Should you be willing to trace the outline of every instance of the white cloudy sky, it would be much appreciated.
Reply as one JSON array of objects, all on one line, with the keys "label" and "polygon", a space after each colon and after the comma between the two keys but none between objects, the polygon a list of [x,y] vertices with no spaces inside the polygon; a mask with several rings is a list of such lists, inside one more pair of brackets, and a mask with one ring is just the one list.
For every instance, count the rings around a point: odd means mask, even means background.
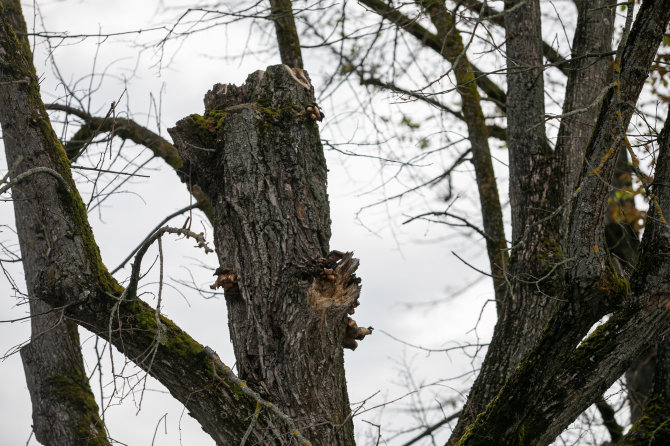
[{"label": "white cloudy sky", "polygon": [[[398,184],[373,192],[392,171],[380,161],[340,155],[327,150],[333,234],[331,248],[354,251],[361,260],[359,275],[363,280],[362,300],[355,317],[361,325],[373,325],[377,331],[353,352],[345,351],[350,398],[353,403],[371,397],[366,408],[399,398],[413,388],[434,382],[419,394],[410,395],[383,409],[372,410],[355,418],[361,444],[375,444],[366,434],[372,427],[363,420],[381,424],[385,439],[395,430],[410,427],[417,418],[439,419],[441,412],[411,413],[406,410],[420,397],[432,407],[468,388],[467,377],[478,362],[460,352],[432,353],[402,345],[382,332],[427,348],[442,348],[461,343],[487,342],[493,323],[493,305],[484,306],[491,295],[490,284],[453,256],[452,250],[478,267],[486,269],[482,240],[442,226],[423,223],[402,226],[403,216],[431,203],[430,197],[375,207],[359,214],[359,210],[387,194],[394,194]],[[152,48],[142,50],[137,44],[156,42],[162,37],[161,31],[111,38],[96,48],[95,39],[54,41],[53,55],[65,81],[75,81],[91,73],[97,49],[96,72],[106,71],[107,76],[91,99],[91,111],[104,116],[111,102],[122,97],[120,110],[129,109],[137,121],[157,128],[151,100],[161,98],[161,135],[179,119],[192,113],[202,113],[202,96],[215,82],[239,84],[253,71],[279,62],[278,56],[265,52],[230,61],[222,56],[242,53],[246,44],[249,55],[268,38],[256,27],[250,36],[246,23],[199,33],[178,45],[167,45],[162,61],[171,60],[169,66],[160,68],[160,55]],[[175,175],[157,159],[149,164],[148,179],[134,180],[124,193],[111,197],[90,216],[105,263],[114,268],[164,216],[188,204],[189,197]],[[150,28],[180,15],[187,7],[180,1],[57,1],[37,1],[42,18],[35,16],[34,2],[23,3],[29,27],[73,34],[108,33]],[[214,444],[158,383],[151,381],[139,407],[139,392],[107,407],[105,414],[112,438],[127,445],[151,444],[154,434],[158,445],[199,445]],[[222,298],[206,300],[193,291],[182,289],[183,294],[167,289],[163,311],[202,343],[213,347],[229,365],[234,362],[228,336],[225,302]],[[18,353],[0,362],[0,429],[4,444],[26,444],[31,433],[30,404]],[[189,270],[198,286],[206,286],[212,279],[212,270],[199,267],[200,260],[215,268],[214,256],[205,257],[194,249],[190,241],[165,241],[167,276],[189,280]],[[344,114],[354,99],[343,92],[328,98],[322,136],[336,143],[366,131],[364,122]],[[62,100],[64,88],[56,79],[44,45],[37,44],[35,58],[45,102]],[[0,323],[0,353],[4,353],[29,339],[28,322]],[[26,316],[26,306],[18,306],[6,282],[1,282],[5,293],[0,305],[0,319],[6,321]],[[319,95],[319,73],[327,73],[328,61],[315,51],[304,52],[305,62]],[[93,337],[82,331],[87,365],[94,366]],[[11,224],[14,218],[10,201],[0,202],[0,223]],[[108,363],[101,381],[107,398],[111,391]],[[505,151],[496,151],[499,172],[503,178]],[[13,243],[11,231],[1,227],[0,241]],[[465,183],[472,177],[466,165],[458,178]],[[376,101],[392,103],[396,98],[381,95]],[[137,147],[123,147],[132,156],[141,152]],[[443,410],[448,415],[456,409],[446,405]],[[172,224],[181,226],[184,218],[178,217]],[[127,269],[118,274],[119,280],[127,277]],[[473,282],[466,293],[455,293]],[[406,305],[438,301],[435,305]],[[88,80],[79,84],[81,89],[88,87]],[[95,375],[94,392],[100,392]],[[161,13],[164,6],[175,8]],[[473,195],[463,200],[473,203]],[[194,228],[202,227],[198,218]]]}]

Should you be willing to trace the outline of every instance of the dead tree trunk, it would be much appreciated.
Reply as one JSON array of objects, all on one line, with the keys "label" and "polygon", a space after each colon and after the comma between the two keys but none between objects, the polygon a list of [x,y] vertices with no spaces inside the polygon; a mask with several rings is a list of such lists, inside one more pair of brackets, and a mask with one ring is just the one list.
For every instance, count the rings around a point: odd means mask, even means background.
[{"label": "dead tree trunk", "polygon": [[198,186],[212,199],[214,236],[220,264],[215,285],[224,287],[228,310],[230,335],[233,343],[240,377],[273,401],[295,420],[300,430],[316,445],[353,445],[354,441],[344,372],[342,346],[345,337],[347,314],[357,303],[360,287],[354,272],[359,262],[349,254],[329,253],[330,221],[326,187],[327,171],[317,125],[305,108],[314,101],[311,83],[300,69],[279,65],[251,74],[243,86],[217,85],[205,96],[205,116],[193,115],[180,121],[170,132],[185,163],[181,170],[183,180]]},{"label": "dead tree trunk", "polygon": [[[9,187],[22,198],[14,206],[28,293],[110,342],[132,361],[162,382],[219,445],[241,444],[353,444],[353,433],[345,387],[341,346],[345,333],[346,312],[355,305],[360,288],[353,273],[358,263],[348,255],[326,258],[329,226],[323,157],[315,124],[293,107],[286,106],[292,97],[296,104],[312,97],[308,81],[299,81],[282,65],[256,85],[267,88],[270,96],[253,96],[260,104],[232,107],[224,113],[212,106],[204,118],[191,117],[192,129],[205,144],[195,147],[182,171],[187,172],[202,159],[202,172],[193,172],[194,186],[204,184],[217,195],[216,236],[223,264],[235,268],[236,275],[221,274],[216,282],[230,288],[231,318],[240,371],[249,383],[238,380],[210,348],[200,345],[177,326],[136,297],[137,273],[126,291],[112,278],[103,264],[80,197],[71,176],[66,153],[52,129],[41,98],[29,48],[15,36],[25,30],[18,2],[5,3],[0,28],[0,117],[9,165],[14,166]],[[97,413],[89,398],[80,391],[86,386],[68,386],[62,379],[60,388],[81,399],[76,409]],[[225,158],[231,140],[216,132],[230,125],[236,130],[238,144],[229,150],[247,148],[249,152]],[[271,160],[266,171],[240,168],[265,159]],[[225,178],[233,161],[243,162],[237,171],[240,176]],[[62,444],[92,444],[97,440],[91,433],[84,440]],[[202,246],[204,238],[184,229],[171,231],[195,237]],[[255,187],[261,196],[249,195]],[[287,412],[299,418],[295,424]],[[259,389],[265,399],[252,389]]]}]

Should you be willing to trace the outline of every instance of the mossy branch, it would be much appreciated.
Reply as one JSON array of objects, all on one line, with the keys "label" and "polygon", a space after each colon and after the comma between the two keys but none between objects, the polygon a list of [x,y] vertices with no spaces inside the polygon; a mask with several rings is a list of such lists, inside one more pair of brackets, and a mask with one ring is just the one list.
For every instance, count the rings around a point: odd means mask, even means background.
[{"label": "mossy branch", "polygon": [[481,105],[481,99],[475,83],[476,79],[466,52],[467,48],[456,26],[455,18],[447,9],[443,1],[423,0],[418,3],[428,14],[437,31],[437,37],[441,42],[441,55],[450,63],[458,84],[457,89],[461,99],[463,119],[467,126],[469,139],[471,143],[472,163],[474,167],[479,195],[480,207],[486,240],[488,258],[494,285],[496,303],[499,314],[507,292],[502,265],[508,264],[508,254],[499,195],[488,141],[489,133]]},{"label": "mossy branch", "polygon": [[[258,419],[261,408],[267,408],[271,413],[279,418],[288,425],[293,436],[299,441],[301,445],[310,446],[312,443],[303,436],[297,428],[292,418],[287,415],[275,405],[261,397],[258,393],[251,389],[244,380],[239,379],[232,371],[230,367],[226,366],[220,359],[218,355],[210,347],[206,346],[203,351],[211,361],[215,377],[221,380],[226,384],[216,372],[218,370],[223,372],[227,378],[238,386],[241,392],[256,402],[256,409],[254,413],[254,420]],[[247,428],[241,444],[244,444],[251,430]],[[256,423],[253,420],[250,428]]]},{"label": "mossy branch", "polygon": [[[184,163],[173,144],[154,132],[130,119],[125,118],[113,117],[109,114],[104,117],[94,117],[87,112],[71,106],[55,103],[45,105],[48,110],[61,111],[79,118],[83,121],[83,125],[64,146],[68,157],[72,162],[79,156],[97,135],[104,133],[109,133],[122,139],[132,141],[151,150],[155,156],[162,159],[177,172],[184,167]],[[211,202],[209,198],[199,187],[188,184],[189,191],[197,201],[200,208],[211,221],[212,215]]]},{"label": "mossy branch", "polygon": [[[141,359],[137,364],[162,383],[187,409],[220,446],[242,438],[248,417],[254,413],[255,404],[233,393],[212,377],[211,364],[204,352],[204,347],[164,316],[156,314],[156,310],[121,287],[106,269],[88,221],[86,210],[71,176],[69,161],[52,128],[41,98],[28,44],[17,40],[13,26],[21,26],[19,31],[26,32],[18,0],[0,3],[0,45],[5,56],[0,64],[0,82],[28,79],[28,83],[9,83],[0,90],[3,104],[13,104],[13,107],[0,107],[8,163],[13,166],[21,156],[20,171],[26,172],[36,168],[45,168],[58,173],[69,187],[66,192],[53,188],[50,181],[46,187],[41,175],[33,176],[33,181],[24,182],[21,199],[14,208],[19,239],[22,245],[26,280],[31,295],[54,307],[62,307],[67,317],[107,340],[131,360],[145,357],[149,351],[156,367]],[[273,443],[286,444],[284,433],[268,421],[259,420],[259,427],[251,434],[254,444],[262,444],[270,438]],[[167,232],[201,237],[186,230],[173,228],[153,233],[152,240]],[[43,233],[54,235],[48,243],[36,235],[34,221],[40,221]],[[136,289],[137,277],[131,291]],[[122,294],[130,298],[119,299]]]},{"label": "mossy branch", "polygon": [[65,145],[66,152],[72,162],[76,158],[95,135],[111,132],[124,140],[130,140],[151,150],[155,156],[162,158],[166,163],[175,169],[179,168],[184,164],[173,145],[159,135],[129,119],[110,116],[102,117],[95,117],[84,111],[68,105],[54,103],[45,105],[48,110],[61,111],[79,117],[85,123]]}]

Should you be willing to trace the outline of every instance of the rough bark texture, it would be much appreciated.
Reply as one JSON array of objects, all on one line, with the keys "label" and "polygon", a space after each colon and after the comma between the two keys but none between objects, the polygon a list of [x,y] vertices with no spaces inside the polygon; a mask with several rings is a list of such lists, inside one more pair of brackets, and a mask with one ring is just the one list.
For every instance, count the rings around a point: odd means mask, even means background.
[{"label": "rough bark texture", "polygon": [[[100,254],[87,220],[86,211],[72,179],[66,154],[53,131],[39,94],[38,80],[32,66],[28,45],[21,45],[14,32],[15,23],[6,18],[0,27],[2,88],[0,94],[5,147],[10,165],[18,165],[13,177],[36,168],[47,168],[52,175],[36,173],[14,187],[14,192],[21,195],[14,205],[19,240],[29,294],[63,311],[65,315],[113,344],[126,356],[165,385],[174,397],[183,403],[189,412],[219,445],[239,445],[256,413],[259,417],[250,433],[247,444],[296,444],[299,435],[288,418],[279,416],[269,403],[248,392],[246,384],[232,377],[228,368],[212,358],[211,351],[196,342],[164,316],[156,317],[155,310],[133,295],[126,295],[120,300],[123,290],[107,271],[100,258]],[[80,398],[77,407],[91,409],[90,398],[81,399],[83,386],[68,389],[73,397]],[[17,3],[11,3],[12,10],[4,9],[3,14],[20,14]],[[52,380],[60,390],[65,389],[63,380]]]},{"label": "rough bark texture", "polygon": [[[670,267],[667,253],[670,252],[670,228],[664,215],[658,211],[670,208],[670,135],[670,111],[669,109],[664,128],[659,137],[659,155],[651,191],[657,199],[658,206],[650,206],[642,246],[638,270],[643,272],[633,281],[633,285],[639,287],[649,286],[651,293],[657,301],[656,312],[665,310],[666,318],[670,310],[670,301],[667,297],[670,293]],[[635,423],[624,437],[616,445],[649,445],[660,446],[670,443],[670,322],[665,321],[664,330],[657,338],[654,374],[649,394],[646,396],[644,409]]]},{"label": "rough bark texture", "polygon": [[[78,444],[109,445],[104,425],[99,415],[99,410],[87,379],[80,348],[76,324],[64,318],[62,310],[57,310],[38,300],[28,280],[31,320],[31,342],[21,349],[21,354],[33,408],[33,430],[38,441],[52,445],[73,445]],[[18,1],[8,1],[0,4],[0,51],[0,122],[9,166],[15,166],[15,170],[11,172],[13,177],[25,171],[40,155],[40,150],[44,141],[37,120],[47,112],[29,100],[31,88],[35,88],[36,77],[32,64],[32,57],[26,38],[26,27]],[[56,235],[46,229],[42,219],[31,221],[19,218],[17,213],[17,227],[24,231],[31,231],[36,243],[45,244],[48,248]],[[22,209],[26,200],[35,200],[41,198],[38,189],[16,187],[13,191],[12,197],[16,208]],[[38,271],[30,265],[30,252],[22,243],[21,247],[26,275],[35,275]],[[40,255],[50,257],[56,255],[56,251],[46,250]],[[42,178],[48,183],[52,180]]]},{"label": "rough bark texture", "polygon": [[600,104],[598,100],[612,80],[613,56],[585,57],[590,54],[602,54],[610,51],[614,26],[615,1],[608,0],[576,1],[578,13],[578,20],[572,45],[572,61],[567,65],[568,77],[562,114],[570,114],[561,118],[556,148],[559,175],[562,180],[562,203],[566,202],[574,192],[582,169],[585,149],[594,127]]},{"label": "rough bark texture", "polygon": [[[635,220],[641,216],[636,208],[633,195],[625,191],[632,191],[632,166],[628,159],[628,152],[620,151],[616,164],[608,208],[605,219],[605,241],[613,263],[618,274],[628,280],[634,271],[639,259],[639,235],[636,229]],[[650,395],[656,364],[656,347],[652,344],[640,347],[645,351],[631,365],[625,374],[627,397],[630,410],[630,420],[633,424],[640,418]]]},{"label": "rough bark texture", "polygon": [[[511,278],[514,295],[511,300],[519,311],[502,316],[497,325],[489,351],[452,440],[461,444],[487,444],[494,439],[505,444],[545,444],[567,426],[564,417],[571,420],[594,401],[592,392],[603,392],[641,352],[627,349],[625,357],[620,350],[616,365],[603,360],[601,366],[609,365],[608,372],[597,375],[600,379],[591,386],[575,386],[573,395],[565,392],[566,382],[554,378],[561,368],[574,367],[570,382],[584,381],[589,372],[574,349],[596,321],[623,300],[628,292],[627,282],[620,278],[609,260],[603,241],[604,214],[618,150],[622,147],[623,135],[646,75],[646,69],[653,59],[669,17],[668,2],[646,2],[640,10],[621,58],[618,90],[610,92],[600,110],[594,133],[585,151],[586,160],[579,192],[573,206],[564,254],[568,260],[564,280],[562,274],[547,278],[561,286],[531,290],[518,275]],[[508,116],[508,135],[510,142],[510,176],[522,176],[516,186],[511,180],[511,196],[516,187],[519,199],[525,197],[524,207],[515,218],[515,204],[512,200],[513,227],[522,223],[516,234],[526,238],[529,224],[544,237],[558,237],[558,232],[539,221],[538,211],[550,210],[557,191],[548,190],[534,174],[538,171],[552,174],[549,155],[541,147],[541,138],[523,123],[516,135],[512,110],[518,105],[532,123],[531,115],[540,107],[536,94],[523,92],[523,87],[532,88],[538,80],[528,77],[535,65],[526,62],[524,71],[509,75]],[[516,266],[531,269],[539,262],[528,255],[542,253],[541,241],[531,237],[521,240],[519,257],[513,251],[511,270]],[[524,24],[525,19],[537,24],[537,11],[523,9],[530,19],[521,17],[512,23],[512,14],[506,28],[509,34],[516,30],[530,32],[538,25]],[[668,315],[661,310],[651,316],[650,331],[657,335]],[[646,311],[659,304],[645,289],[639,289],[636,300],[644,301]],[[528,49],[523,41],[518,54],[539,54],[539,44]],[[486,410],[465,430],[473,418],[467,419],[468,408],[479,404],[470,414],[475,416],[488,403]],[[512,140],[516,140],[525,157],[512,154]],[[525,79],[515,94],[512,85],[517,75]],[[550,264],[564,260],[561,254],[550,257]],[[546,304],[539,304],[536,299],[546,299],[543,290],[550,298]],[[508,36],[508,56],[515,46]],[[606,343],[605,349],[617,350],[614,343]],[[537,35],[526,39],[539,42]],[[516,366],[530,347],[529,354]],[[511,55],[517,67],[519,59]],[[549,390],[559,382],[559,389]],[[574,363],[564,364],[569,357]],[[513,163],[519,168],[514,174]],[[537,412],[536,404],[544,410]],[[642,339],[636,338],[640,347]]]},{"label": "rough bark texture", "polygon": [[[478,86],[492,97],[504,98],[500,107],[507,115],[506,137],[510,161],[510,196],[513,246],[505,277],[509,283],[509,297],[503,300],[491,345],[449,444],[547,444],[609,387],[667,327],[667,309],[652,287],[630,287],[626,279],[643,277],[633,266],[637,260],[638,242],[629,222],[605,220],[609,196],[618,183],[627,157],[621,153],[630,117],[668,21],[670,2],[643,2],[620,58],[612,65],[610,46],[613,28],[613,1],[577,2],[579,21],[573,42],[571,59],[567,62],[541,40],[539,1],[505,1],[505,14],[499,14],[484,3],[474,1],[456,2],[454,12],[463,4],[484,19],[505,28],[507,93],[496,94],[496,86],[485,85],[477,69],[468,69],[476,75]],[[437,33],[424,28],[420,21],[400,11],[412,9],[404,3],[361,0],[364,5],[452,61],[467,61],[465,51],[451,48],[458,33],[444,1],[415,1],[428,12]],[[544,122],[543,55],[569,76],[557,146],[553,150],[545,138]],[[612,322],[580,345],[582,339],[597,320],[613,311]],[[479,116],[462,114],[470,129],[476,127]],[[465,111],[467,101],[459,78],[459,90]],[[646,272],[652,276],[664,274],[662,269]]]},{"label": "rough bark texture", "polygon": [[[338,263],[333,258],[327,260],[330,223],[326,186],[326,165],[316,123],[305,112],[305,106],[314,100],[311,85],[301,70],[279,65],[251,74],[243,86],[217,85],[205,96],[205,116],[193,115],[182,120],[170,132],[185,163],[185,179],[199,185],[212,199],[215,243],[222,268],[233,270],[237,280],[226,291],[230,331],[240,376],[281,406],[315,444],[339,445],[354,444],[344,372],[342,348],[347,310],[355,305],[359,292],[358,281],[353,273],[358,263],[348,255]],[[322,273],[324,267],[334,269],[336,278],[328,281]]]},{"label": "rough bark texture", "polygon": [[513,244],[509,264],[504,271],[509,288],[507,297],[501,302],[499,316],[489,350],[478,377],[470,391],[467,402],[452,439],[456,439],[498,392],[522,359],[535,344],[549,318],[554,314],[559,303],[554,297],[557,293],[555,282],[561,270],[555,266],[559,263],[558,218],[549,218],[557,206],[554,153],[550,149],[546,140],[544,125],[544,96],[539,1],[526,2],[521,8],[515,1],[505,1],[505,19],[507,62],[507,128],[510,174],[510,202],[512,217],[512,236]]},{"label": "rough bark texture", "polygon": [[[600,97],[605,93],[612,81],[614,58],[610,55],[614,26],[614,15],[616,3],[610,0],[576,1],[578,20],[572,45],[571,62],[565,65],[568,76],[565,96],[556,147],[559,176],[562,180],[561,203],[567,203],[573,194],[581,171],[587,142],[593,131],[600,106]],[[606,216],[605,240],[618,274],[628,279],[638,259],[639,240],[633,224],[635,205],[633,196],[621,192],[632,189],[632,170],[625,150],[618,154]],[[650,389],[654,368],[654,350],[652,346],[647,354],[642,355],[626,374],[627,389],[631,410],[631,420],[637,420],[640,416]],[[570,212],[563,212],[566,219]]]},{"label": "rough bark texture", "polygon": [[99,409],[91,390],[81,354],[77,324],[63,317],[62,311],[54,311],[50,306],[38,300],[32,300],[31,305],[31,342],[20,350],[32,405],[33,431],[37,440],[44,445],[110,445],[105,429],[99,414]]},{"label": "rough bark texture", "polygon": [[[534,246],[542,242],[533,240],[533,234],[525,233],[527,228],[534,225],[553,211],[551,200],[553,193],[552,188],[556,181],[553,175],[554,156],[546,140],[544,124],[544,93],[539,0],[526,1],[521,8],[517,0],[507,0],[505,4],[506,53],[507,59],[507,129],[510,164],[510,204],[512,213],[513,243],[523,243],[523,248],[515,250],[533,256],[538,253]],[[532,268],[528,258],[520,258],[516,262]],[[551,233],[535,229],[533,232],[541,232],[543,237],[552,237]]]},{"label": "rough bark texture", "polygon": [[[182,178],[210,197],[220,268],[215,286],[223,286],[228,304],[230,329],[242,382],[207,349],[129,292],[124,292],[105,269],[86,218],[86,212],[71,177],[66,154],[50,127],[26,46],[19,43],[12,29],[18,22],[15,16],[1,23],[0,110],[9,162],[18,166],[12,177],[37,167],[51,169],[14,186],[16,219],[29,293],[117,346],[124,354],[164,384],[219,445],[239,444],[248,433],[248,445],[293,445],[307,437],[316,445],[353,445],[353,434],[342,364],[348,312],[356,305],[360,290],[352,255],[329,251],[329,222],[326,189],[326,169],[316,124],[304,110],[313,100],[313,89],[302,71],[282,65],[252,74],[244,86],[218,85],[205,97],[205,115],[185,117],[171,133],[176,142]],[[510,297],[502,301],[502,312],[482,370],[451,442],[463,445],[547,445],[606,390],[644,352],[649,341],[660,343],[654,386],[641,418],[619,444],[667,444],[669,427],[667,335],[670,324],[670,229],[660,210],[670,208],[670,123],[663,130],[652,191],[654,195],[637,265],[628,283],[606,248],[604,218],[631,114],[670,17],[670,0],[644,1],[615,68],[616,87],[606,92],[587,145],[576,149],[585,158],[577,191],[563,221],[556,154],[544,142],[538,2],[508,2],[505,27],[508,33],[509,89],[509,133],[514,249],[509,269]],[[438,33],[432,34],[382,1],[361,0],[384,17],[401,26],[454,63],[469,130],[483,134],[476,94],[464,87],[473,84],[459,37],[441,3],[425,2]],[[611,318],[584,340],[594,323],[608,313]],[[81,391],[81,367],[67,371]],[[27,364],[40,360],[27,348],[23,356]],[[478,78],[479,86],[494,95],[497,89]],[[62,379],[48,382],[62,391]],[[76,350],[77,340],[63,348]],[[37,376],[34,389],[43,389]],[[60,324],[72,333],[72,324]]]}]

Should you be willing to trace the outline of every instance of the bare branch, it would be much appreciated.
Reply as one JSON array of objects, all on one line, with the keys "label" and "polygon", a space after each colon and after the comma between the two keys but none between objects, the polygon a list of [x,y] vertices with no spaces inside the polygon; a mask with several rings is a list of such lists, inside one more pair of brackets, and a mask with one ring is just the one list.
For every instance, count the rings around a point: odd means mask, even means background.
[{"label": "bare branch", "polygon": [[166,226],[161,228],[148,237],[146,241],[141,245],[137,252],[132,268],[130,279],[125,291],[119,299],[123,300],[125,296],[134,296],[137,290],[137,286],[140,276],[141,261],[148,248],[165,233],[183,235],[187,237],[195,239],[198,247],[204,249],[206,254],[214,251],[207,245],[207,243],[202,233],[198,234],[185,228],[175,228]]},{"label": "bare branch", "polygon": [[[425,102],[441,110],[446,112],[463,121],[465,120],[462,113],[451,108],[430,96],[425,95],[399,87],[391,82],[385,82],[379,79],[372,77],[363,78],[362,75],[360,81],[361,85],[369,85],[392,91],[393,92]],[[506,130],[500,126],[494,125],[487,125],[488,132],[489,136],[496,138],[502,141],[506,141]]]},{"label": "bare branch", "polygon": [[125,266],[129,260],[133,257],[149,238],[154,234],[170,220],[175,217],[193,209],[200,208],[199,204],[192,204],[176,211],[166,217],[157,225],[150,231],[150,235],[146,238],[115,268],[111,272],[111,274],[114,274]]},{"label": "bare branch", "polygon": [[274,22],[277,40],[282,63],[288,66],[303,69],[303,63],[299,38],[296,27],[291,0],[270,0],[271,8],[271,14],[269,18]]},{"label": "bare branch", "polygon": [[35,174],[40,173],[45,173],[53,177],[58,180],[58,181],[69,194],[70,190],[67,182],[59,173],[54,170],[50,168],[44,167],[36,167],[21,173],[14,177],[11,181],[0,188],[0,194],[4,193],[11,188],[15,186]]},{"label": "bare branch", "polygon": [[101,118],[92,116],[86,112],[70,106],[59,104],[49,104],[45,107],[50,110],[62,111],[78,117],[84,121],[84,125],[72,138],[65,146],[66,152],[72,161],[80,152],[87,142],[91,141],[94,136],[101,133],[113,131],[114,135],[123,139],[127,139],[151,149],[155,156],[162,158],[166,163],[175,169],[179,168],[184,164],[173,145],[159,135],[129,119],[116,117],[107,117]]},{"label": "bare branch", "polygon": [[[406,16],[391,6],[381,0],[360,0],[361,3],[367,6],[383,18],[388,20],[408,32],[419,40],[425,45],[442,55],[443,47],[443,43],[440,38],[423,27],[417,21]],[[487,77],[484,71],[479,69],[471,64],[472,71],[476,84],[480,88],[504,111],[506,107],[506,94],[494,83]]]},{"label": "bare branch", "polygon": [[[498,11],[484,3],[477,0],[468,0],[463,2],[463,5],[469,10],[479,15],[479,18],[487,21],[503,28],[505,27],[504,20],[504,13]],[[549,45],[546,42],[542,41],[543,56],[564,74],[569,74],[569,71],[565,65],[568,61]]]}]

